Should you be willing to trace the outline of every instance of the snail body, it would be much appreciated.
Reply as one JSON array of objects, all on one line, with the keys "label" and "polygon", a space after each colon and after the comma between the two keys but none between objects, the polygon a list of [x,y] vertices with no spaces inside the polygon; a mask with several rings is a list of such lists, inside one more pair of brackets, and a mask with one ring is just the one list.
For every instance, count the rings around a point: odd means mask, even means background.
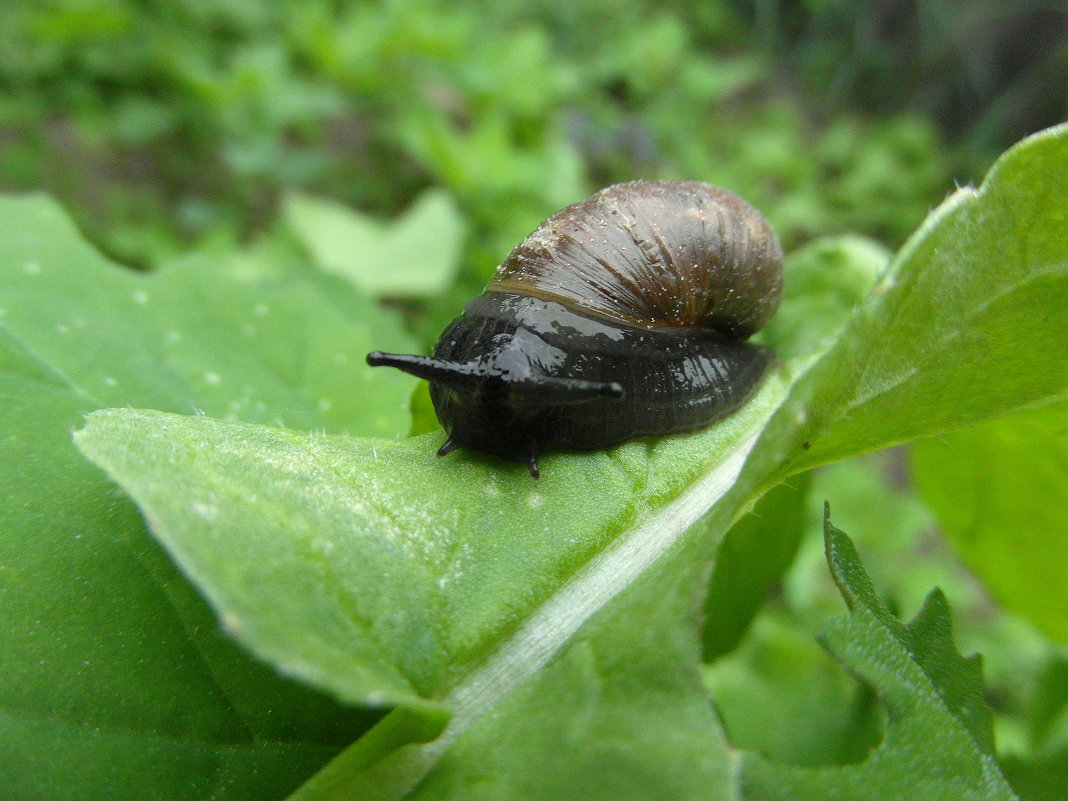
[{"label": "snail body", "polygon": [[638,181],[612,186],[551,216],[510,253],[485,288],[443,332],[431,357],[370,353],[368,364],[392,366],[427,380],[437,416],[449,435],[438,455],[462,447],[525,463],[533,477],[538,477],[536,456],[547,449],[593,450],[633,439],[696,431],[738,409],[754,393],[772,358],[769,350],[745,341],[774,315],[782,293],[782,251],[770,226],[753,207],[729,192],[698,182]]}]

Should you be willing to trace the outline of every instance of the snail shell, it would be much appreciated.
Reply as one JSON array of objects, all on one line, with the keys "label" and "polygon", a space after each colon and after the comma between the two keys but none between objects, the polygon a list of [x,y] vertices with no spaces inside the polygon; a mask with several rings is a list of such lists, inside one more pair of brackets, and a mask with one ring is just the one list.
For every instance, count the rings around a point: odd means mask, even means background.
[{"label": "snail shell", "polygon": [[552,215],[510,253],[485,288],[443,332],[432,357],[370,353],[369,364],[393,366],[429,381],[436,414],[449,435],[438,455],[463,447],[526,463],[533,477],[538,475],[536,455],[549,448],[591,450],[638,438],[675,434],[699,429],[735,411],[754,393],[772,357],[768,350],[744,341],[772,318],[782,295],[782,250],[769,224],[755,208],[729,192],[698,182],[638,181],[611,186]]}]

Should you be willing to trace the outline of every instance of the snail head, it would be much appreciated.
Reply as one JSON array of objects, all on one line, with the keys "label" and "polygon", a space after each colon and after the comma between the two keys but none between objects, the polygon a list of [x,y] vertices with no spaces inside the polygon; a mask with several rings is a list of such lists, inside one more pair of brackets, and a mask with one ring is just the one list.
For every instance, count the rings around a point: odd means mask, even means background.
[{"label": "snail head", "polygon": [[372,366],[390,366],[428,381],[438,419],[450,434],[438,454],[443,455],[461,446],[516,460],[519,453],[534,476],[538,473],[534,457],[548,445],[541,432],[552,429],[544,421],[559,407],[586,403],[599,399],[623,399],[625,389],[617,382],[588,380],[576,377],[554,374],[553,368],[563,363],[544,342],[521,328],[511,334],[498,336],[483,344],[478,355],[466,361],[453,361],[446,358],[376,352],[368,353],[367,362]]}]

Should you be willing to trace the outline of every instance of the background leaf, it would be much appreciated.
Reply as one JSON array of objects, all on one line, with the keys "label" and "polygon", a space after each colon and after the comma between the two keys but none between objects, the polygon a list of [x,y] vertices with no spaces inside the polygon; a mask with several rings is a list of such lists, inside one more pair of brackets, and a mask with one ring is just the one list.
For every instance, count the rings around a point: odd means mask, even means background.
[{"label": "background leaf", "polygon": [[882,244],[857,236],[829,236],[812,241],[787,256],[785,266],[784,302],[780,310],[759,336],[783,360],[819,354],[836,339],[856,307],[868,294],[877,277],[886,270],[892,255]]},{"label": "background leaf", "polygon": [[441,190],[428,190],[415,201],[403,216],[388,222],[372,219],[333,202],[295,193],[287,196],[283,212],[287,222],[321,269],[350,281],[362,291],[374,297],[426,297],[442,292],[452,285],[459,266],[464,225],[458,209],[448,193]]},{"label": "background leaf", "polygon": [[55,204],[41,197],[0,200],[0,241],[6,242],[0,270],[0,325],[95,406],[133,405],[191,413],[195,411],[225,419],[268,420],[283,425],[378,435],[406,433],[409,423],[407,404],[413,381],[366,367],[365,352],[386,342],[404,346],[408,341],[383,313],[354,322],[343,317],[322,296],[298,280],[254,287],[222,276],[202,262],[183,264],[149,276],[115,268],[83,241]]},{"label": "background leaf", "polygon": [[907,625],[900,624],[878,598],[849,538],[829,523],[829,516],[825,525],[828,562],[851,613],[828,624],[822,636],[829,650],[856,675],[871,683],[888,707],[886,735],[882,743],[859,765],[810,768],[778,765],[753,754],[745,755],[740,773],[744,796],[757,799],[906,797],[970,799],[981,801],[1016,798],[993,759],[989,711],[982,698],[982,685],[978,657],[964,659],[956,652],[951,639],[948,606],[940,592],[932,592],[920,613]]},{"label": "background leaf", "polygon": [[1068,523],[1063,512],[1068,506],[1068,407],[1062,405],[1016,415],[914,444],[912,451],[912,467],[915,484],[962,558],[980,577],[1002,604],[1027,618],[1057,642],[1068,645]]},{"label": "background leaf", "polygon": [[715,566],[705,604],[705,618],[712,623],[703,630],[704,660],[710,661],[732,650],[745,634],[752,619],[773,587],[792,562],[804,529],[809,474],[803,474],[773,488],[758,501],[751,512],[736,523],[727,534],[717,553]]},{"label": "background leaf", "polygon": [[21,799],[99,799],[102,786],[116,799],[215,797],[221,799],[280,797],[374,720],[375,714],[339,707],[309,688],[283,680],[223,636],[207,606],[146,533],[137,509],[71,447],[69,431],[80,422],[89,405],[50,369],[33,358],[5,332],[0,332],[0,403],[4,411],[0,441],[0,523],[0,617],[5,638],[0,653],[0,782],[9,797]]},{"label": "background leaf", "polygon": [[705,684],[723,721],[728,740],[734,748],[757,752],[776,764],[812,766],[851,764],[863,761],[884,735],[885,714],[872,688],[848,674],[813,638],[811,628],[798,625],[777,609],[760,615],[737,649],[704,668]]},{"label": "background leaf", "polygon": [[[332,396],[358,407],[364,338],[374,318],[352,326],[311,289],[294,281],[267,288],[240,284],[204,268],[172,270],[149,278],[113,267],[83,242],[53,203],[42,198],[0,199],[0,617],[5,647],[0,648],[0,784],[13,799],[278,798],[360,733],[380,715],[347,708],[255,661],[220,630],[204,601],[147,534],[137,509],[73,449],[69,432],[101,403],[155,403],[168,409],[208,409],[221,416],[288,420],[326,429],[353,423],[368,431],[401,431],[406,427],[404,382],[379,387],[386,402],[381,408],[326,407],[318,402]],[[383,318],[376,334],[403,344],[405,338]],[[323,364],[340,355],[350,364]]]},{"label": "background leaf", "polygon": [[1068,788],[1068,660],[1059,652],[1041,674],[1028,722],[1028,750],[1010,754],[1003,762],[1006,774],[1024,801],[1053,801],[1063,797]]}]

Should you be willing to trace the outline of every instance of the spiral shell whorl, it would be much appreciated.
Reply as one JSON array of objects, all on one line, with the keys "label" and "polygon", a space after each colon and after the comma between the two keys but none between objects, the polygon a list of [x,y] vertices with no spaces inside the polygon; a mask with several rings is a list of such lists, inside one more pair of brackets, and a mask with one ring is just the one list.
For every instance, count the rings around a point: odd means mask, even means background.
[{"label": "spiral shell whorl", "polygon": [[510,253],[491,279],[487,290],[525,293],[561,302],[579,310],[642,327],[708,327],[734,337],[745,338],[764,325],[778,307],[782,285],[782,251],[772,229],[758,211],[732,193],[698,182],[638,181],[609,187],[552,215]]}]

